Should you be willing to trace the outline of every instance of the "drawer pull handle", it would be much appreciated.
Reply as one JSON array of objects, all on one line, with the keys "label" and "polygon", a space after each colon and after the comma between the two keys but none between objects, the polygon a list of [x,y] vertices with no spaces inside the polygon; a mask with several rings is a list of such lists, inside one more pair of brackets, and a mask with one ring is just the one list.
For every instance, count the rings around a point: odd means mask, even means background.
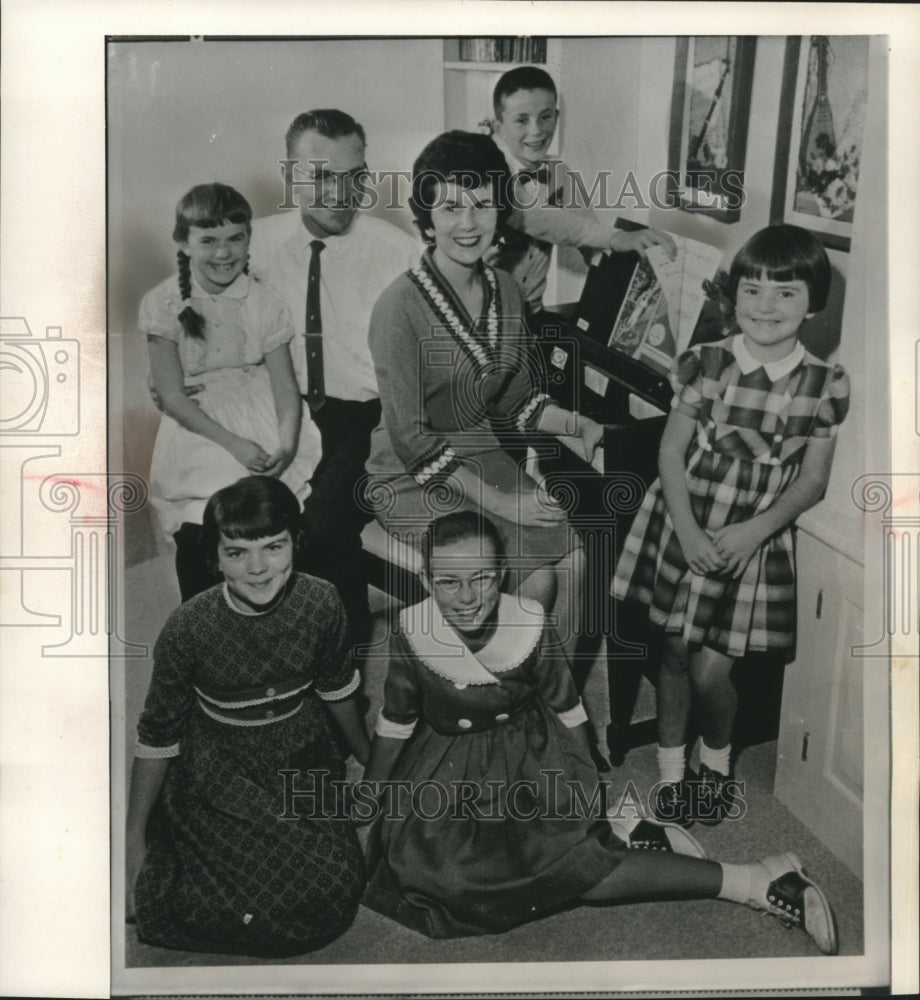
[{"label": "drawer pull handle", "polygon": [[802,761],[806,761],[808,753],[809,733],[805,732],[803,735],[802,743],[801,758]]},{"label": "drawer pull handle", "polygon": [[816,602],[816,608],[815,615],[816,619],[821,619],[822,615],[823,605],[823,589],[818,591]]}]

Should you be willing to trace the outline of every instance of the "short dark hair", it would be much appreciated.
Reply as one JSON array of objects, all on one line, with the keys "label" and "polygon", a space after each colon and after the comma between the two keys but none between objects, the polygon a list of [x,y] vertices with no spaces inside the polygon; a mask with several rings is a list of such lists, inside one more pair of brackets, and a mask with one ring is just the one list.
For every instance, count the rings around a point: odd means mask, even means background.
[{"label": "short dark hair", "polygon": [[498,563],[504,562],[504,542],[496,525],[485,515],[472,511],[460,511],[441,516],[431,521],[421,536],[420,547],[425,576],[430,576],[430,565],[434,548],[470,538],[478,538],[491,541]]},{"label": "short dark hair", "polygon": [[334,139],[357,134],[363,145],[366,145],[366,137],[363,127],[345,112],[335,109],[317,109],[299,114],[290,125],[285,136],[287,155],[291,158],[294,145],[305,132],[314,131],[323,136]]},{"label": "short dark hair", "polygon": [[216,561],[218,546],[221,536],[231,539],[255,540],[280,534],[285,530],[289,531],[296,547],[298,539],[301,506],[294,494],[280,479],[266,476],[249,476],[219,490],[210,497],[204,511],[202,525],[203,546],[207,558]]},{"label": "short dark hair", "polygon": [[413,164],[412,191],[409,204],[422,237],[428,243],[434,242],[427,232],[432,228],[431,209],[437,205],[437,183],[456,182],[466,190],[484,186],[491,186],[498,210],[497,238],[506,226],[511,213],[511,173],[504,156],[489,136],[457,130],[453,130],[440,135],[427,144]]},{"label": "short dark hair", "polygon": [[742,278],[755,279],[762,277],[779,282],[798,280],[805,281],[809,294],[809,312],[818,312],[826,305],[831,279],[831,266],[824,247],[815,236],[803,228],[788,224],[777,224],[761,229],[744,244],[735,256],[730,269],[726,292],[731,302],[736,303],[738,283]]},{"label": "short dark hair", "polygon": [[536,90],[541,89],[549,91],[553,94],[554,98],[558,100],[558,92],[555,84],[549,73],[535,66],[521,66],[505,72],[497,82],[493,92],[493,109],[496,117],[501,118],[504,99],[520,90]]}]

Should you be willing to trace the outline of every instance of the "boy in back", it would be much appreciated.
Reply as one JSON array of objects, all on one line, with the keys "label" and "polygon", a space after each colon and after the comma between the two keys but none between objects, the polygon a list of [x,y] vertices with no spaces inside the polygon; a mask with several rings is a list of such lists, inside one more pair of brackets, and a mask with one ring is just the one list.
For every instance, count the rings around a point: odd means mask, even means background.
[{"label": "boy in back", "polygon": [[514,198],[515,208],[510,221],[516,232],[497,251],[490,263],[511,272],[522,287],[533,334],[540,336],[542,304],[553,245],[621,252],[638,251],[655,244],[664,244],[673,250],[673,243],[668,235],[652,229],[627,232],[601,221],[586,203],[579,206],[588,185],[580,191],[569,168],[559,158],[547,159],[558,120],[557,91],[553,78],[545,71],[535,66],[520,66],[503,74],[496,85],[493,95],[493,138],[505,156],[515,177]]}]

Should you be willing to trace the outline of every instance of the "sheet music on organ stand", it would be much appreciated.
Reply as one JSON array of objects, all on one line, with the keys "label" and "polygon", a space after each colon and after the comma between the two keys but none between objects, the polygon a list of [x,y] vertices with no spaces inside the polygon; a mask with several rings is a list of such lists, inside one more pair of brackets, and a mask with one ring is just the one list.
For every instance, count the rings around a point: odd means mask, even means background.
[{"label": "sheet music on organ stand", "polygon": [[705,300],[703,281],[714,278],[724,254],[717,247],[672,234],[677,250],[672,258],[662,246],[649,247],[644,258],[637,253],[620,254],[596,253],[575,316],[576,328],[593,340],[665,376],[670,371],[673,360],[689,346]]}]

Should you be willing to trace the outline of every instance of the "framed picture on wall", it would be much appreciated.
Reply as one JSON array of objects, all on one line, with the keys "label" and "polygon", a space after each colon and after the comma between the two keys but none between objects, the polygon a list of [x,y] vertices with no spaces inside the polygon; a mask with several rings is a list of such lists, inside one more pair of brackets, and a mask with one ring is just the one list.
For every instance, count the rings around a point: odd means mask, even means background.
[{"label": "framed picture on wall", "polygon": [[781,95],[771,220],[796,224],[813,231],[829,248],[848,251],[858,189],[868,85],[868,36],[806,36],[787,39]]},{"label": "framed picture on wall", "polygon": [[688,211],[705,213],[726,222],[737,222],[744,198],[744,167],[756,38],[743,36],[692,36],[677,38],[670,122],[669,155],[669,176],[672,205]]}]

